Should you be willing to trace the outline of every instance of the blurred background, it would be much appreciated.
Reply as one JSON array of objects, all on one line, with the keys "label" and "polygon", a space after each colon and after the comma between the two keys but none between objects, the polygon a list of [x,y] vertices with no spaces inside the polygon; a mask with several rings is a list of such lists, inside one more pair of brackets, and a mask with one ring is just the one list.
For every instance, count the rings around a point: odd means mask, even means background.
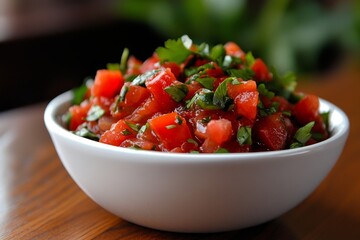
[{"label": "blurred background", "polygon": [[348,60],[360,63],[360,1],[322,0],[305,0],[301,1],[281,0],[182,0],[61,0],[0,0],[0,111],[6,110],[49,100],[59,94],[82,83],[85,77],[94,76],[97,69],[104,68],[108,62],[119,62],[124,47],[130,48],[130,53],[143,60],[150,56],[157,46],[162,45],[169,38],[177,38],[186,33],[196,43],[206,42],[213,44],[235,41],[246,51],[251,50],[255,56],[261,56],[268,65],[275,66],[280,72],[295,71],[299,77],[327,74]]}]

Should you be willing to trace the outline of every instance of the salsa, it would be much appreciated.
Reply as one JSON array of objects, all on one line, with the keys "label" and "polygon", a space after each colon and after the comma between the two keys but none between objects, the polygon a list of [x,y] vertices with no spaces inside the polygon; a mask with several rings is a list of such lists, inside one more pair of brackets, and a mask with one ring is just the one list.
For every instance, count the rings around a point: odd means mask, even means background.
[{"label": "salsa", "polygon": [[68,129],[77,135],[107,144],[126,148],[181,153],[226,153],[268,151],[296,148],[322,141],[329,137],[328,122],[328,112],[319,113],[319,96],[295,92],[296,78],[292,73],[281,75],[273,68],[269,68],[261,58],[255,58],[251,52],[245,52],[234,42],[212,46],[206,43],[196,44],[186,34],[180,38],[167,40],[163,46],[157,48],[144,62],[129,54],[129,49],[124,49],[120,63],[109,63],[106,69],[98,69],[93,80],[74,90],[74,99],[72,105],[62,119]]}]

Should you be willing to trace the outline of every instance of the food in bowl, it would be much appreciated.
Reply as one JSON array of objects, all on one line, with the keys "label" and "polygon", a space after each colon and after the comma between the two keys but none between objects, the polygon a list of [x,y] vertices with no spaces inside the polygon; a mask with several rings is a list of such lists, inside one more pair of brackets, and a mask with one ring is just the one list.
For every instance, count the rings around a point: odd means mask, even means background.
[{"label": "food in bowl", "polygon": [[341,154],[349,132],[349,122],[345,113],[335,105],[320,98],[320,111],[329,113],[329,128],[331,135],[328,139],[312,145],[291,149],[276,151],[222,154],[195,154],[149,151],[139,151],[132,148],[117,147],[101,143],[77,136],[63,127],[58,118],[69,108],[73,97],[70,91],[58,96],[49,103],[45,111],[44,120],[60,159],[70,175],[82,190],[93,200],[103,208],[129,222],[156,229],[179,232],[213,232],[235,230],[263,223],[279,216],[292,209],[310,195],[328,174]]},{"label": "food in bowl", "polygon": [[77,135],[111,145],[128,148],[183,153],[226,153],[270,151],[301,147],[322,141],[329,137],[328,120],[328,112],[319,113],[319,98],[314,95],[295,92],[296,80],[292,73],[281,77],[274,69],[270,70],[262,59],[253,57],[251,52],[245,53],[234,41],[210,47],[207,43],[196,44],[186,35],[178,39],[166,41],[164,47],[157,48],[152,56],[142,62],[133,56],[125,48],[119,64],[109,64],[107,69],[101,69],[97,71],[93,82],[78,89],[75,100],[64,117],[67,128]]}]

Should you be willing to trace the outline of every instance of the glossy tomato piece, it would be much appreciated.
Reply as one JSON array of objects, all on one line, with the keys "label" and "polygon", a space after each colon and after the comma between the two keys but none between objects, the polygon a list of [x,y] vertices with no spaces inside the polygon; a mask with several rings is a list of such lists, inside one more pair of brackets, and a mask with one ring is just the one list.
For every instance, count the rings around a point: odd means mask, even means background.
[{"label": "glossy tomato piece", "polygon": [[254,71],[255,75],[255,79],[258,81],[270,81],[272,78],[272,76],[269,71],[267,66],[266,65],[261,58],[257,58],[251,68]]},{"label": "glossy tomato piece", "polygon": [[91,95],[95,97],[102,97],[111,98],[115,97],[115,95],[119,93],[120,90],[124,83],[124,79],[120,71],[118,70],[111,70],[101,69],[103,70],[98,70],[96,74],[94,83],[92,87],[91,88]]},{"label": "glossy tomato piece", "polygon": [[176,78],[178,78],[180,74],[180,72],[181,70],[179,65],[174,62],[165,62],[161,65],[165,68],[169,68]]},{"label": "glossy tomato piece", "polygon": [[128,139],[123,141],[120,145],[120,147],[130,148],[146,150],[157,150],[157,146],[153,142],[146,140],[134,138],[130,139]]},{"label": "glossy tomato piece", "polygon": [[143,73],[148,72],[146,71],[152,70],[158,68],[159,68],[160,65],[159,64],[160,60],[158,56],[154,53],[153,55],[144,61],[140,68],[140,72]]},{"label": "glossy tomato piece", "polygon": [[226,119],[220,119],[216,120],[212,120],[207,124],[206,133],[207,138],[211,141],[216,143],[216,144],[220,145],[227,141],[231,138],[232,134],[232,126],[231,121],[230,121]]},{"label": "glossy tomato piece", "polygon": [[173,111],[172,113],[167,113],[151,119],[148,121],[150,126],[150,127],[163,145],[166,150],[170,150],[177,147],[181,147],[182,144],[192,137],[191,133],[188,127],[185,119]]},{"label": "glossy tomato piece", "polygon": [[144,124],[145,122],[146,124],[147,119],[149,119],[157,113],[161,113],[162,111],[161,106],[153,96],[150,96],[149,98],[145,100],[143,104],[142,104],[137,108],[129,115],[125,118],[128,120],[135,122]]},{"label": "glossy tomato piece", "polygon": [[284,149],[286,145],[287,135],[288,134],[286,126],[283,117],[281,113],[276,113],[265,117],[256,122],[253,128],[253,135],[258,143],[263,146],[268,150],[279,150]]},{"label": "glossy tomato piece", "polygon": [[164,69],[163,67],[155,76],[146,80],[145,84],[147,88],[152,94],[159,104],[164,111],[170,111],[176,107],[177,103],[176,101],[172,99],[171,95],[166,92],[165,89],[166,87],[179,83],[176,79],[174,75],[169,68]]},{"label": "glossy tomato piece", "polygon": [[122,142],[128,139],[136,137],[136,132],[129,126],[129,122],[126,122],[126,121],[122,119],[112,125],[110,129],[104,132],[101,136],[99,141],[103,143],[116,146],[120,146]]},{"label": "glossy tomato piece", "polygon": [[80,125],[86,121],[87,114],[91,106],[92,105],[87,102],[84,102],[80,105],[75,105],[70,107],[69,110],[71,116],[68,127],[70,131],[75,131],[78,127]]},{"label": "glossy tomato piece", "polygon": [[293,111],[293,115],[294,115],[296,119],[300,124],[304,125],[312,121],[317,121],[317,120],[319,116],[319,108],[320,102],[319,104],[319,99],[316,95],[308,94],[303,97],[299,102],[295,104]]},{"label": "glossy tomato piece", "polygon": [[126,75],[137,75],[141,74],[141,72],[140,68],[142,64],[142,62],[140,60],[133,56],[130,56],[127,62],[127,68]]},{"label": "glossy tomato piece", "polygon": [[227,92],[229,97],[233,99],[235,99],[240,93],[247,92],[252,92],[257,90],[257,86],[255,81],[254,80],[242,81],[240,78],[240,83],[238,84],[227,83]]},{"label": "glossy tomato piece", "polygon": [[252,91],[250,92],[243,92],[237,95],[237,96],[234,101],[235,102],[235,106],[236,112],[239,116],[242,116],[247,118],[251,120],[255,120],[257,113],[257,109],[259,94],[257,91]]},{"label": "glossy tomato piece", "polygon": [[246,53],[245,55],[244,51],[239,47],[239,45],[234,42],[227,42],[224,46],[227,55],[228,55],[240,58],[243,60],[245,60]]}]

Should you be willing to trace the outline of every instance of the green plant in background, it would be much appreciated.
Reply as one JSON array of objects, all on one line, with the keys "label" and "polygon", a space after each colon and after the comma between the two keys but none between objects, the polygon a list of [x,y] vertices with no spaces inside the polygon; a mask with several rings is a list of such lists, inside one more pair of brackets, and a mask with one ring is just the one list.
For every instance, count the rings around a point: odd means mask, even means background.
[{"label": "green plant in background", "polygon": [[181,1],[157,0],[150,1],[146,0],[119,0],[117,8],[121,17],[128,19],[147,23],[166,38],[176,38],[187,33],[195,42],[207,42],[214,44],[231,40],[237,42],[246,51],[251,50],[257,55],[261,56],[271,65],[277,66],[280,71],[285,71],[290,69],[300,72],[319,70],[324,65],[333,63],[340,55],[344,51],[348,50],[360,52],[360,2],[340,1],[330,6],[317,1],[309,0],[298,1],[284,0],[255,1],[237,0],[185,0]]}]

